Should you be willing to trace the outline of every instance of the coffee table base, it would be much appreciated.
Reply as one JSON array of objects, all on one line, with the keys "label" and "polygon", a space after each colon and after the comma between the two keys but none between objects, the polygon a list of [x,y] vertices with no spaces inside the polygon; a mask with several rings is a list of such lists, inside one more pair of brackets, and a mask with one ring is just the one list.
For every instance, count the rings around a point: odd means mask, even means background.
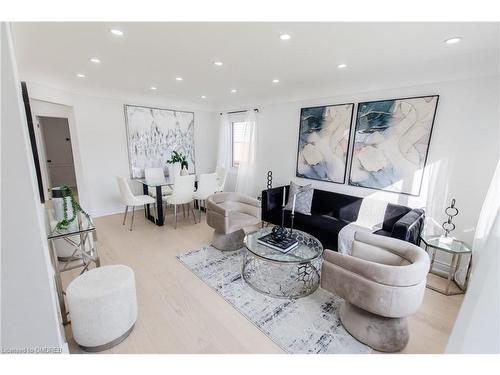
[{"label": "coffee table base", "polygon": [[242,276],[245,282],[256,291],[277,298],[285,298],[290,299],[301,298],[311,294],[318,288],[320,277],[319,272],[322,262],[318,259],[310,262],[298,263],[290,263],[276,262],[258,257],[248,251],[245,251],[243,257]]}]

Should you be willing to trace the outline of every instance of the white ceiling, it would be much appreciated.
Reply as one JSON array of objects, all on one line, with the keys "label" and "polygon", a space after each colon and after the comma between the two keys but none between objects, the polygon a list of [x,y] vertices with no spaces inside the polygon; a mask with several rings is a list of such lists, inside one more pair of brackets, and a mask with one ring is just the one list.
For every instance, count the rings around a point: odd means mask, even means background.
[{"label": "white ceiling", "polygon": [[[334,96],[332,90],[355,82],[366,83],[366,87],[387,84],[398,81],[401,85],[436,80],[454,79],[477,75],[498,74],[499,23],[149,23],[126,23],[13,23],[14,42],[20,74],[23,79],[56,87],[83,92],[95,91],[147,97],[174,98],[194,105],[218,108],[234,108],[247,104],[257,104],[317,94]],[[462,43],[448,45],[442,42],[451,36],[462,36]],[[124,37],[116,37],[108,31],[114,27],[124,31]],[[281,33],[288,33],[293,37],[286,42],[279,39]],[[88,61],[92,57],[98,57],[102,62],[96,65]],[[219,60],[224,62],[223,67],[214,67],[213,62]],[[75,77],[78,72],[86,73],[85,80]],[[344,69],[336,68],[341,62],[349,66]],[[151,92],[150,85],[158,86],[158,91]],[[180,75],[184,79],[181,83],[174,79]],[[271,83],[274,78],[281,79],[279,84]],[[232,88],[239,90],[236,94],[229,93]]]}]

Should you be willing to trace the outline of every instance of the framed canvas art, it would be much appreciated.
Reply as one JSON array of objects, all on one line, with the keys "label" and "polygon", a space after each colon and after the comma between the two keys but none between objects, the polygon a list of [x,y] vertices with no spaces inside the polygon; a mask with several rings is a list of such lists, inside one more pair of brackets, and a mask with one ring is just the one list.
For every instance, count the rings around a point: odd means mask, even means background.
[{"label": "framed canvas art", "polygon": [[298,146],[296,176],[304,178],[344,184],[345,179],[350,133],[354,103],[304,108],[301,109],[300,118]]},{"label": "framed canvas art", "polygon": [[130,105],[125,105],[125,112],[130,172],[132,179],[144,178],[144,168],[155,167],[162,167],[167,174],[167,162],[171,157],[172,152],[176,151],[185,155],[188,163],[188,173],[195,173],[194,138],[194,113]]},{"label": "framed canvas art", "polygon": [[382,190],[412,195],[419,195],[433,127],[439,95],[425,96],[365,102],[358,104],[354,143],[349,180],[350,185]]}]

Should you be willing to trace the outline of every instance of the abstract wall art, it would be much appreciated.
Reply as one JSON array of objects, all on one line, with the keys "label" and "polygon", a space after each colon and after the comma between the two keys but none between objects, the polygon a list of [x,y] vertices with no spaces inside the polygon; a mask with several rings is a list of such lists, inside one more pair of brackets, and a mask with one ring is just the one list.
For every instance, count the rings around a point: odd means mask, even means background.
[{"label": "abstract wall art", "polygon": [[150,167],[160,167],[164,169],[164,173],[167,174],[167,162],[170,158],[173,151],[183,153],[187,157],[189,173],[195,173],[194,140],[194,113],[129,105],[125,105],[125,113],[127,132],[128,150],[131,179],[144,178],[144,169]]},{"label": "abstract wall art", "polygon": [[301,108],[298,147],[296,176],[311,179],[339,183],[344,183],[345,179],[350,133],[354,104],[344,104],[305,108]]},{"label": "abstract wall art", "polygon": [[429,96],[395,99],[359,103],[358,107],[353,151],[349,181],[350,185],[382,190],[412,195],[419,195],[439,96]]}]

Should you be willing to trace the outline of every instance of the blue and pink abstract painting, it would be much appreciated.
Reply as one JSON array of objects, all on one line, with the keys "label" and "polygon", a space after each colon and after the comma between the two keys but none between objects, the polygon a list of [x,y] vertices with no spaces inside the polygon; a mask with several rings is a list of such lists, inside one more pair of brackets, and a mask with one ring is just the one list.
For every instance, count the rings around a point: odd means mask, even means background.
[{"label": "blue and pink abstract painting", "polygon": [[358,108],[352,160],[349,181],[350,185],[383,190],[412,195],[419,195],[430,141],[439,95],[358,103]]},{"label": "blue and pink abstract painting", "polygon": [[344,183],[345,179],[349,144],[349,139],[354,103],[346,104],[314,107],[301,109],[296,176],[300,177],[338,183]]}]

